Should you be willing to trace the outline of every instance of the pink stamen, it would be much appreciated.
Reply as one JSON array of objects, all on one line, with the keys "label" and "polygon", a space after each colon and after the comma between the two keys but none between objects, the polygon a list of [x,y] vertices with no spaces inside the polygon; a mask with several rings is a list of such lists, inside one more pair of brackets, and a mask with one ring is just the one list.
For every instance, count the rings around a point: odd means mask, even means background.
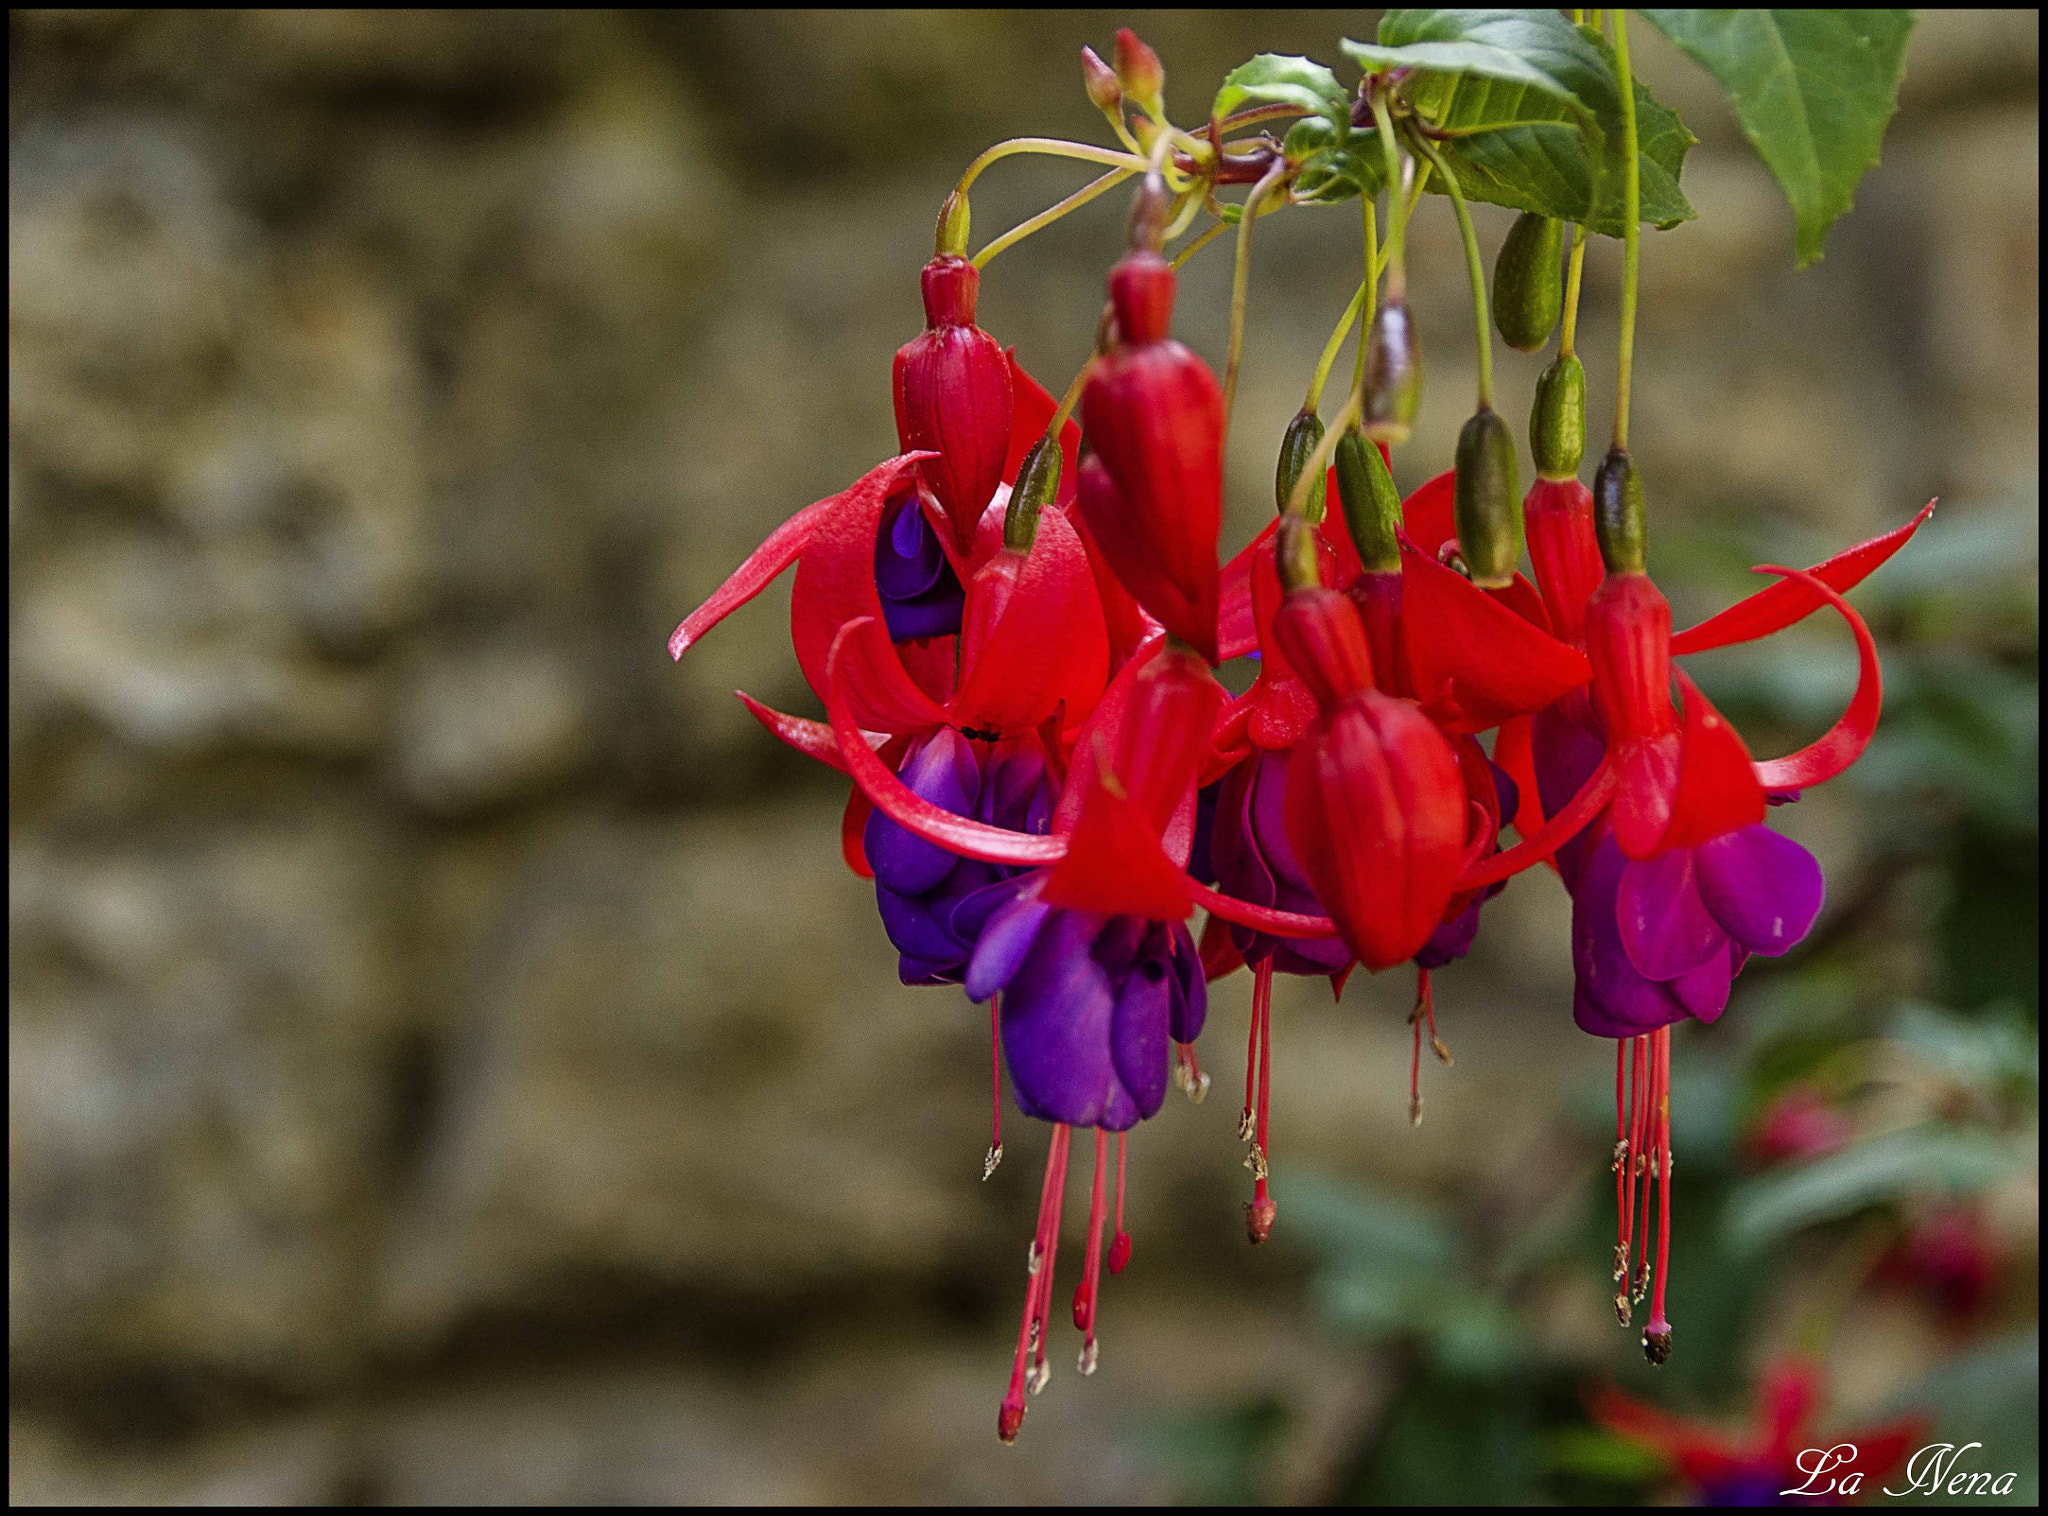
[{"label": "pink stamen", "polygon": [[992,1139],[985,1158],[983,1180],[990,1178],[1004,1156],[1000,1132],[1001,1104],[1001,1063],[999,1009],[1000,995],[995,993],[990,999],[991,1056],[992,1060]]},{"label": "pink stamen", "polygon": [[1103,1131],[1096,1128],[1094,1145],[1095,1163],[1091,1194],[1084,1276],[1074,1295],[1073,1307],[1075,1326],[1085,1334],[1079,1361],[1079,1372],[1085,1376],[1094,1373],[1097,1354],[1095,1325],[1098,1302],[1103,1229],[1105,1222],[1105,1188],[1107,1145]]},{"label": "pink stamen", "polygon": [[1671,1186],[1670,1105],[1670,1028],[1665,1026],[1654,1034],[1653,1098],[1656,1106],[1657,1166],[1661,1182],[1659,1197],[1659,1221],[1652,1315],[1644,1334],[1644,1348],[1649,1362],[1658,1366],[1668,1360],[1672,1345],[1672,1330],[1666,1314],[1665,1298],[1668,1279]]},{"label": "pink stamen", "polygon": [[1246,1209],[1248,1237],[1254,1246],[1268,1240],[1278,1207],[1268,1194],[1268,1126],[1270,1099],[1270,1052],[1272,1037],[1270,1023],[1272,964],[1270,956],[1255,971],[1253,1013],[1258,1060],[1255,1116],[1252,1125],[1253,1146],[1248,1160],[1255,1177],[1254,1197]]},{"label": "pink stamen", "polygon": [[1010,1380],[999,1408],[998,1437],[1006,1444],[1015,1440],[1024,1417],[1027,1364],[1035,1347],[1042,1361],[1044,1302],[1049,1297],[1059,1223],[1059,1202],[1063,1193],[1070,1127],[1056,1123],[1049,1148],[1036,1229],[1027,1262],[1027,1293]]},{"label": "pink stamen", "polygon": [[1124,1228],[1124,1209],[1127,1132],[1119,1132],[1117,1139],[1117,1173],[1115,1203],[1115,1231],[1108,1258],[1108,1270],[1112,1275],[1121,1273],[1130,1260],[1132,1249],[1131,1240]]},{"label": "pink stamen", "polygon": [[1655,1156],[1650,1142],[1656,1094],[1652,1036],[1644,1035],[1635,1039],[1637,1047],[1634,1070],[1638,1088],[1635,1117],[1635,1137],[1632,1149],[1632,1171],[1641,1177],[1641,1208],[1634,1221],[1631,1237],[1637,1258],[1630,1294],[1633,1301],[1640,1302],[1646,1288],[1649,1269],[1650,1209],[1655,1177]]}]

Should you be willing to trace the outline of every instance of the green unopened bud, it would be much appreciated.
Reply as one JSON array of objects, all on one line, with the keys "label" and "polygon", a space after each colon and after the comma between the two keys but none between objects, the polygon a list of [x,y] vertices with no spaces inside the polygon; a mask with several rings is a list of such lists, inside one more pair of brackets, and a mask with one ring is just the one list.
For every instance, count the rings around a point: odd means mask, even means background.
[{"label": "green unopened bud", "polygon": [[1646,530],[1644,496],[1639,477],[1628,452],[1619,446],[1610,449],[1596,471],[1593,492],[1596,537],[1604,564],[1611,573],[1640,573],[1646,570]]},{"label": "green unopened bud", "polygon": [[1551,480],[1575,479],[1583,455],[1585,439],[1585,377],[1582,363],[1575,355],[1567,354],[1555,358],[1538,379],[1530,426],[1532,452],[1539,477]]},{"label": "green unopened bud", "polygon": [[935,255],[940,256],[964,256],[968,245],[970,220],[970,209],[967,197],[956,189],[947,197],[938,216],[935,240]]},{"label": "green unopened bud", "polygon": [[1120,120],[1120,110],[1123,92],[1115,73],[1090,47],[1084,46],[1082,50],[1082,65],[1084,88],[1091,102],[1104,114]]},{"label": "green unopened bud", "polygon": [[1523,547],[1522,505],[1513,440],[1503,420],[1491,407],[1482,405],[1463,427],[1457,444],[1454,503],[1457,538],[1474,583],[1486,588],[1501,588],[1511,584]]},{"label": "green unopened bud", "polygon": [[1406,442],[1419,401],[1422,369],[1420,347],[1405,302],[1392,299],[1377,309],[1368,336],[1362,417],[1363,431],[1368,438],[1395,446]]},{"label": "green unopened bud", "polygon": [[[1304,409],[1291,420],[1283,438],[1276,473],[1276,506],[1284,514],[1311,455],[1324,438],[1325,429],[1320,417],[1312,410]],[[1311,524],[1320,524],[1326,513],[1326,479],[1318,478],[1310,482],[1302,512]]]},{"label": "green unopened bud", "polygon": [[1054,500],[1061,475],[1062,453],[1056,438],[1048,434],[1032,445],[1021,462],[1004,518],[1003,543],[1006,550],[1027,553],[1034,544],[1040,512]]},{"label": "green unopened bud", "polygon": [[1282,515],[1276,536],[1276,567],[1283,590],[1292,591],[1321,587],[1321,576],[1315,528],[1302,517]]},{"label": "green unopened bud", "polygon": [[1562,306],[1562,221],[1527,211],[1517,218],[1499,252],[1495,272],[1492,309],[1496,327],[1506,344],[1521,351],[1534,351],[1544,346],[1558,322]]},{"label": "green unopened bud", "polygon": [[1348,430],[1337,442],[1334,454],[1339,497],[1348,530],[1365,570],[1376,572],[1398,571],[1401,563],[1399,538],[1402,516],[1400,496],[1377,446],[1369,442],[1355,429]]}]

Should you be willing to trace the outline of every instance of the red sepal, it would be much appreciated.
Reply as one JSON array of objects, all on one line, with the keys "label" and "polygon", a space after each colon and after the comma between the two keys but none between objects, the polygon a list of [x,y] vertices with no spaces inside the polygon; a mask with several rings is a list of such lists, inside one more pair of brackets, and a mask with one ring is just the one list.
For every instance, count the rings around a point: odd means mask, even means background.
[{"label": "red sepal", "polygon": [[[1501,725],[1496,736],[1492,761],[1506,773],[1517,788],[1518,807],[1514,816],[1506,818],[1523,838],[1534,836],[1544,823],[1533,760],[1533,717],[1517,717]],[[1554,860],[1546,860],[1555,869]]]},{"label": "red sepal", "polygon": [[855,720],[845,680],[838,677],[860,646],[884,639],[880,622],[863,616],[847,623],[834,637],[827,659],[827,706],[833,730],[849,774],[875,805],[908,831],[961,856],[987,862],[1033,867],[1057,862],[1066,852],[1065,837],[1025,834],[991,826],[951,813],[913,793],[869,748]]},{"label": "red sepal", "polygon": [[1479,732],[1516,716],[1533,713],[1592,678],[1587,657],[1424,552],[1412,541],[1403,544],[1403,645],[1413,687],[1428,713],[1449,731]]},{"label": "red sepal", "polygon": [[792,642],[807,681],[821,700],[828,700],[827,655],[841,626],[857,618],[871,618],[879,629],[876,639],[863,639],[845,671],[852,684],[847,694],[860,726],[891,732],[918,731],[944,723],[944,714],[936,702],[910,678],[891,643],[878,633],[885,622],[873,570],[874,547],[885,503],[911,479],[923,454],[909,453],[884,461],[845,492],[839,508],[821,517],[798,562],[791,607]]},{"label": "red sepal", "polygon": [[[1011,431],[1002,482],[1013,486],[1025,455],[1043,436],[1058,407],[1058,400],[1032,377],[1016,359],[1014,348],[1005,348],[1004,355],[1010,370],[1012,393]],[[1074,500],[1081,428],[1070,416],[1063,426],[1060,436],[1062,468],[1054,504],[1064,507]]]},{"label": "red sepal", "polygon": [[668,643],[671,659],[678,659],[709,629],[755,596],[795,561],[808,545],[820,520],[845,498],[844,493],[814,502],[776,528],[712,595],[677,626]]},{"label": "red sepal", "polygon": [[1614,793],[1617,780],[1611,762],[1605,760],[1565,806],[1515,846],[1469,866],[1457,877],[1456,889],[1460,892],[1481,888],[1550,858],[1591,822]]},{"label": "red sepal", "polygon": [[[763,727],[792,749],[843,773],[847,772],[847,766],[840,753],[837,741],[829,725],[779,712],[755,700],[745,692],[735,690],[735,695]],[[887,734],[865,731],[861,734],[871,748],[879,748],[889,740]]]},{"label": "red sepal", "polygon": [[1194,903],[1226,921],[1249,927],[1268,935],[1291,938],[1327,938],[1337,936],[1334,924],[1328,917],[1306,915],[1261,906],[1223,894],[1190,878],[1187,886]]},{"label": "red sepal", "polygon": [[1402,504],[1402,533],[1434,562],[1445,543],[1455,541],[1455,470],[1446,470],[1418,487]]},{"label": "red sepal", "polygon": [[1188,887],[1188,877],[1167,858],[1152,822],[1110,770],[1097,735],[1083,750],[1072,774],[1084,776],[1085,795],[1063,859],[1051,869],[1040,898],[1057,907],[1109,915],[1134,914],[1157,920],[1182,920],[1194,909]]},{"label": "red sepal", "polygon": [[1094,708],[1108,676],[1109,646],[1094,577],[1081,541],[1063,513],[1046,510],[1039,518],[1036,540],[1027,554],[999,550],[976,570],[968,589],[963,622],[960,663],[964,678],[946,712],[951,724],[1008,732],[1036,726],[1062,703],[1077,716]]},{"label": "red sepal", "polygon": [[1790,755],[1753,765],[1758,782],[1769,792],[1815,786],[1839,775],[1861,757],[1875,730],[1882,705],[1882,675],[1874,641],[1863,619],[1836,591],[1815,573],[1768,565],[1756,567],[1755,572],[1779,574],[1800,583],[1825,600],[1847,621],[1858,645],[1859,675],[1857,689],[1842,717],[1822,738]]},{"label": "red sepal", "polygon": [[1245,966],[1229,922],[1211,913],[1206,920],[1198,947],[1206,982],[1214,982]]},{"label": "red sepal", "polygon": [[858,877],[872,880],[873,872],[865,857],[864,846],[864,833],[866,822],[873,809],[872,803],[856,784],[850,789],[847,802],[842,815],[841,836],[842,856],[850,870]]},{"label": "red sepal", "polygon": [[1762,822],[1766,809],[1766,796],[1755,776],[1750,756],[1739,735],[1683,671],[1673,670],[1681,687],[1684,715],[1677,780],[1671,804],[1671,820],[1655,851],[1695,846],[1740,828]]},{"label": "red sepal", "polygon": [[[1761,590],[1699,624],[1672,636],[1671,653],[1683,655],[1765,637],[1798,621],[1822,607],[1823,596],[1797,582],[1785,582]],[[1845,593],[1904,546],[1931,515],[1937,502],[1932,500],[1909,522],[1894,531],[1852,547],[1806,571],[1832,589]]]}]

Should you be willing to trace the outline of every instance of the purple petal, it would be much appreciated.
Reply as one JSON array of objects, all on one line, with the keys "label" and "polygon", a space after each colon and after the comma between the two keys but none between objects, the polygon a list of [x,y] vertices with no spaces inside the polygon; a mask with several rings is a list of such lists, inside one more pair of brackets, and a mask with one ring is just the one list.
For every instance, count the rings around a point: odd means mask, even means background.
[{"label": "purple petal", "polygon": [[[940,885],[958,860],[953,853],[907,831],[878,809],[870,814],[862,833],[866,856],[878,882],[903,895],[919,895]],[[922,798],[956,814],[972,817],[980,783],[978,767],[969,744],[951,729],[942,728],[909,754],[899,773],[905,785]]]},{"label": "purple petal", "polygon": [[1435,970],[1467,954],[1476,938],[1483,897],[1475,896],[1458,916],[1440,924],[1422,950],[1415,954],[1412,961],[1420,968]]},{"label": "purple petal", "polygon": [[1036,888],[1020,892],[1018,897],[996,911],[984,924],[970,959],[965,980],[965,989],[971,1001],[982,1002],[1011,982],[1020,969],[1053,908],[1038,900]]},{"label": "purple petal", "polygon": [[1111,1023],[1116,1001],[1110,979],[1088,950],[1104,922],[1101,917],[1065,910],[1053,912],[1008,987],[1000,1008],[1003,1052],[1020,1103],[1042,1118],[1089,1127],[1097,1123],[1118,1081],[1111,1054]]},{"label": "purple petal", "polygon": [[936,963],[899,954],[899,980],[907,987],[923,987],[959,983],[959,960],[948,963]]},{"label": "purple petal", "polygon": [[[1531,725],[1532,761],[1537,779],[1538,794],[1545,816],[1555,816],[1594,773],[1605,753],[1605,744],[1598,735],[1553,705],[1537,713]],[[1572,888],[1588,847],[1588,833],[1582,833],[1559,849],[1554,858],[1567,889]]]},{"label": "purple petal", "polygon": [[956,966],[967,954],[968,943],[954,935],[943,921],[932,913],[930,896],[905,896],[878,884],[876,889],[877,907],[890,942],[902,955]]},{"label": "purple petal", "polygon": [[964,953],[977,943],[986,925],[995,912],[1015,899],[1021,886],[1021,879],[998,878],[960,894],[948,890],[946,898],[951,904],[946,920],[952,934],[961,941]]},{"label": "purple petal", "polygon": [[1703,1022],[1711,1022],[1717,1019],[1727,1003],[1731,989],[1735,956],[1742,951],[1730,940],[1724,937],[1722,949],[1696,968],[1671,980],[1668,987],[1689,1012]]},{"label": "purple petal", "polygon": [[1705,905],[1726,931],[1749,950],[1772,956],[1783,954],[1808,935],[1825,899],[1825,880],[1817,861],[1799,844],[1759,824],[1742,828],[1695,848],[1698,887]]},{"label": "purple petal", "polygon": [[1628,1032],[1600,1031],[1597,1035],[1631,1035],[1673,1023],[1688,1012],[1662,985],[1638,973],[1624,948],[1616,914],[1616,896],[1626,862],[1609,826],[1597,822],[1573,895],[1572,953],[1576,978],[1574,1017],[1584,1029],[1593,1030],[1592,1023],[1631,1028]]},{"label": "purple petal", "polygon": [[1617,894],[1617,914],[1621,940],[1634,967],[1649,979],[1667,981],[1693,970],[1717,956],[1725,960],[1728,937],[1704,905],[1694,881],[1695,867],[1691,848],[1675,848],[1647,859],[1629,861],[1622,871]]},{"label": "purple petal", "polygon": [[1173,949],[1172,962],[1175,978],[1169,1030],[1173,1040],[1184,1043],[1196,1041],[1205,1023],[1207,1007],[1206,981],[1195,941],[1184,922],[1173,925]]},{"label": "purple petal", "polygon": [[877,538],[873,561],[875,580],[888,633],[894,641],[959,633],[965,595],[914,492],[894,504]]},{"label": "purple petal", "polygon": [[1174,977],[1164,952],[1141,958],[1120,987],[1112,1020],[1110,1046],[1117,1076],[1134,1101],[1139,1118],[1148,1117],[1160,1108],[1167,1086],[1169,1066],[1169,1026]]}]

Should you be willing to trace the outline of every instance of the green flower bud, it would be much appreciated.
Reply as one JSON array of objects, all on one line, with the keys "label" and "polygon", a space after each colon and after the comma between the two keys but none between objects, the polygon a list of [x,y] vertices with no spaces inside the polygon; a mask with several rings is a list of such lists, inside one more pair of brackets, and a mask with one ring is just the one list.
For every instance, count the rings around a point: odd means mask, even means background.
[{"label": "green flower bud", "polygon": [[1021,462],[1004,518],[1003,543],[1006,550],[1028,553],[1034,543],[1040,512],[1055,499],[1062,468],[1062,451],[1055,436],[1047,435],[1032,445]]},{"label": "green flower bud", "polygon": [[1455,521],[1461,551],[1474,583],[1486,588],[1502,588],[1511,583],[1523,548],[1523,517],[1513,437],[1498,413],[1483,404],[1461,431],[1456,450]]},{"label": "green flower bud", "polygon": [[1644,497],[1640,479],[1626,450],[1616,446],[1609,451],[1596,471],[1593,492],[1596,537],[1605,567],[1612,573],[1640,573],[1646,571],[1646,534]]},{"label": "green flower bud", "polygon": [[[1281,512],[1285,512],[1304,468],[1326,432],[1318,414],[1305,408],[1292,419],[1284,435],[1276,472],[1276,505]],[[1326,514],[1326,479],[1318,478],[1311,483],[1306,495],[1303,513],[1310,524],[1320,524]]]},{"label": "green flower bud", "polygon": [[1532,352],[1544,346],[1560,318],[1562,303],[1562,221],[1527,211],[1517,218],[1502,246],[1496,263],[1492,306],[1495,325],[1508,346]]},{"label": "green flower bud", "polygon": [[1283,590],[1291,591],[1321,587],[1321,575],[1315,528],[1300,517],[1282,516],[1276,536],[1276,567]]},{"label": "green flower bud", "polygon": [[1339,440],[1334,451],[1339,497],[1347,527],[1364,569],[1377,572],[1399,571],[1400,565],[1399,531],[1402,521],[1401,499],[1377,445],[1367,442],[1359,431],[1350,428]]},{"label": "green flower bud", "polygon": [[1364,378],[1363,429],[1367,438],[1397,446],[1407,440],[1419,402],[1422,368],[1419,344],[1405,302],[1391,300],[1377,308],[1369,334]]},{"label": "green flower bud", "polygon": [[1552,480],[1574,479],[1582,459],[1585,439],[1585,377],[1582,362],[1574,355],[1560,355],[1542,372],[1537,385],[1530,426],[1532,452],[1539,477]]},{"label": "green flower bud", "polygon": [[970,209],[967,197],[956,190],[949,194],[941,209],[937,222],[935,240],[935,256],[964,256],[967,248],[970,224]]}]

